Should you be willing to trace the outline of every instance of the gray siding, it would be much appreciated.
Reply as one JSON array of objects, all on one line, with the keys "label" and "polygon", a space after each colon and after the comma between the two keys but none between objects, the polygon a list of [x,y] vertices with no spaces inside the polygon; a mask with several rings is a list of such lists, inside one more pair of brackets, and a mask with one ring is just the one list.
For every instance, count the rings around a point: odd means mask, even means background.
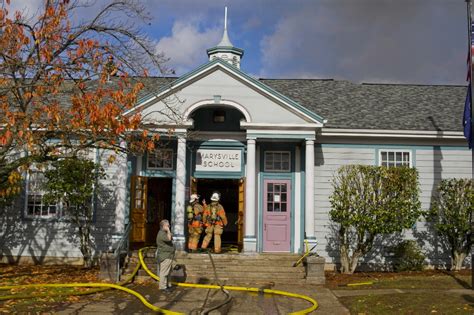
[{"label": "gray siding", "polygon": [[335,256],[337,253],[337,249],[333,235],[328,214],[330,209],[329,197],[332,192],[332,186],[331,181],[334,174],[340,166],[350,164],[358,164],[373,165],[375,162],[375,150],[371,148],[362,148],[340,145],[334,146],[316,145],[315,150],[315,174],[314,178],[315,200],[315,235],[318,241],[318,247],[317,245],[318,254],[325,257],[327,263],[334,263]]},{"label": "gray siding", "polygon": [[[25,190],[12,207],[0,209],[0,261],[17,262],[23,257],[29,257],[29,261],[39,263],[69,261],[78,261],[82,256],[78,247],[77,230],[71,223],[64,219],[35,219],[25,217]],[[99,184],[94,216],[93,237],[95,241],[97,253],[109,249],[115,240],[114,236],[123,230],[124,213],[117,213],[117,208],[125,210],[126,200],[125,186],[127,174],[123,166],[127,162],[125,157],[119,155],[114,163],[110,164],[106,162],[111,153],[103,152],[98,155],[107,175]],[[89,159],[96,159],[96,152],[89,154]]]},{"label": "gray siding", "polygon": [[[319,254],[325,257],[328,263],[335,263],[339,259],[334,234],[331,230],[331,222],[328,215],[330,208],[329,197],[332,192],[331,180],[336,170],[341,166],[347,164],[356,164],[375,165],[377,150],[382,146],[378,145],[371,146],[335,145],[316,145],[315,154],[315,233],[320,245],[318,246]],[[419,173],[420,191],[420,200],[424,210],[429,209],[433,196],[440,179],[453,178],[471,177],[472,172],[471,151],[457,147],[421,146],[407,146],[413,153],[413,162]],[[446,245],[441,243],[433,231],[421,218],[413,229],[407,231],[399,236],[395,235],[385,238],[383,242],[374,247],[373,252],[366,257],[365,263],[384,263],[388,247],[394,245],[401,238],[417,240],[427,257],[429,263],[443,265],[450,261]]]}]

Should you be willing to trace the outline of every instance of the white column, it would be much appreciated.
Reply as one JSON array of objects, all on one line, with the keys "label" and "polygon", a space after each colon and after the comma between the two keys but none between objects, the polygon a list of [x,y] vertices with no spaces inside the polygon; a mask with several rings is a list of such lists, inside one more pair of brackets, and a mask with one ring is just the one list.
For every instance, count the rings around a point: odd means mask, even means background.
[{"label": "white column", "polygon": [[185,196],[186,174],[186,140],[183,135],[178,137],[177,153],[176,168],[175,191],[175,205],[174,214],[173,218],[174,222],[172,222],[173,233],[175,241],[184,241],[184,228]]},{"label": "white column", "polygon": [[296,146],[295,151],[295,170],[294,193],[295,199],[294,206],[295,204],[294,215],[294,244],[295,244],[294,248],[294,252],[297,253],[303,252],[299,245],[302,243],[301,236],[301,230],[303,229],[302,222],[301,214],[303,201],[301,197],[301,191],[302,187],[301,182],[301,150],[300,146]]},{"label": "white column", "polygon": [[244,238],[244,251],[251,252],[256,252],[256,235],[255,231],[256,223],[256,157],[256,139],[247,139],[247,149],[246,172],[246,180],[245,203],[245,218],[244,227],[245,231]]},{"label": "white column", "polygon": [[314,159],[314,139],[306,139],[305,162],[305,229],[306,239],[315,239],[314,206]]}]

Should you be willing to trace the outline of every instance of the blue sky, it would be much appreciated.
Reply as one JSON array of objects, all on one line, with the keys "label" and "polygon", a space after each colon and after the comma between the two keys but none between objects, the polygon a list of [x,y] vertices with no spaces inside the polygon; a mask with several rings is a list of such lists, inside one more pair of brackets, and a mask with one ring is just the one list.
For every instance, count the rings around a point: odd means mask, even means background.
[{"label": "blue sky", "polygon": [[[215,46],[223,34],[224,6],[228,6],[228,29],[230,38],[234,45],[246,51],[241,65],[242,70],[256,77],[271,78],[328,78],[358,82],[385,82],[419,84],[448,84],[465,85],[467,44],[466,2],[462,0],[255,0],[142,0],[153,19],[150,25],[141,27],[156,43],[157,51],[164,52],[170,60],[168,66],[175,69],[177,75],[182,75],[207,61],[206,49]],[[35,1],[17,0],[15,6],[28,5]]]}]

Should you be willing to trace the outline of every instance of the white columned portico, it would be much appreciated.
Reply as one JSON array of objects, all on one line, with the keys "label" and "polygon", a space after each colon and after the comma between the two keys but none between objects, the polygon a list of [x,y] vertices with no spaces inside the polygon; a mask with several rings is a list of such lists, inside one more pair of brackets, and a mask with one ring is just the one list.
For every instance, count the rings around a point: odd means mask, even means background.
[{"label": "white columned portico", "polygon": [[314,139],[306,139],[305,144],[306,144],[305,155],[305,238],[310,242],[315,240],[315,235],[314,208],[314,163],[315,159],[314,154]]},{"label": "white columned portico", "polygon": [[186,140],[185,135],[178,135],[178,137],[176,167],[175,190],[175,204],[174,215],[172,224],[173,234],[174,239],[178,246],[180,245],[184,247],[185,238],[184,235],[184,228],[185,224],[184,220],[185,214],[185,196],[186,174]]},{"label": "white columned portico", "polygon": [[245,222],[244,226],[245,230],[244,239],[244,251],[249,252],[257,252],[256,243],[256,170],[256,140],[250,137],[247,141],[247,149],[246,172],[246,188],[245,195],[246,193],[245,204]]}]

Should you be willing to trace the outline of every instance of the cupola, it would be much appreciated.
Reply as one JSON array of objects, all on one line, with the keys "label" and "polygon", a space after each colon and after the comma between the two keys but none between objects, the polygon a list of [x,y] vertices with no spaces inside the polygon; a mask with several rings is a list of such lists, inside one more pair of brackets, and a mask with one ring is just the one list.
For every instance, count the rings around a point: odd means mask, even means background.
[{"label": "cupola", "polygon": [[218,45],[212,48],[207,49],[207,53],[210,61],[215,60],[213,59],[219,58],[229,63],[238,68],[240,68],[240,62],[243,56],[244,52],[243,50],[234,46],[231,42],[228,35],[227,30],[227,7],[225,7],[225,11],[224,28],[223,36],[221,40]]}]

